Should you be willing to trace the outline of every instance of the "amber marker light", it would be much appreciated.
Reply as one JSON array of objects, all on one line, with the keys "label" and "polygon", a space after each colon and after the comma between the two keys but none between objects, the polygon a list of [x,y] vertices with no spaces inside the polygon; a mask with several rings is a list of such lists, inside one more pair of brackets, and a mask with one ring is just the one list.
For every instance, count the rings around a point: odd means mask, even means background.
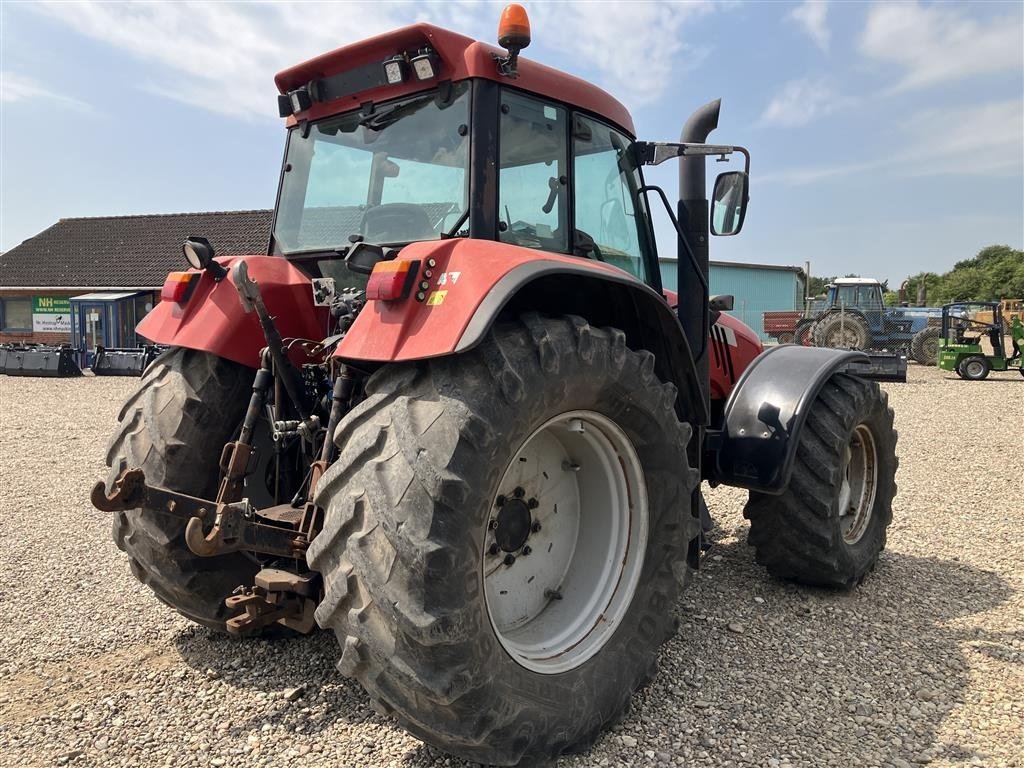
[{"label": "amber marker light", "polygon": [[531,38],[530,24],[526,9],[521,5],[513,3],[506,6],[501,13],[498,28],[498,42],[501,47],[515,53],[524,48],[529,46]]}]

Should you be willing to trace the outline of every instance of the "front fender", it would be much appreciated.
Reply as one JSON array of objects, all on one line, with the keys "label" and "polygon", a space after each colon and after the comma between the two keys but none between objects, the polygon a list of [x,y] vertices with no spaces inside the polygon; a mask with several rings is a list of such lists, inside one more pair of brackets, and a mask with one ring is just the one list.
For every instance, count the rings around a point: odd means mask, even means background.
[{"label": "front fender", "polygon": [[247,261],[249,276],[257,282],[266,305],[283,337],[322,340],[327,333],[327,309],[314,306],[310,278],[282,257],[252,255],[217,258],[228,270],[230,275],[218,283],[209,274],[204,272],[189,299],[182,305],[163,300],[137,325],[137,332],[154,343],[202,350],[254,368],[259,366],[259,352],[267,344],[255,312],[245,313],[231,276],[231,265],[240,260]]},{"label": "front fender", "polygon": [[784,345],[766,349],[753,361],[740,378],[725,405],[720,429],[708,432],[709,479],[714,482],[774,494],[783,492],[789,483],[799,435],[811,405],[824,384],[832,375],[853,363],[867,361],[869,357],[861,352],[825,348]]}]

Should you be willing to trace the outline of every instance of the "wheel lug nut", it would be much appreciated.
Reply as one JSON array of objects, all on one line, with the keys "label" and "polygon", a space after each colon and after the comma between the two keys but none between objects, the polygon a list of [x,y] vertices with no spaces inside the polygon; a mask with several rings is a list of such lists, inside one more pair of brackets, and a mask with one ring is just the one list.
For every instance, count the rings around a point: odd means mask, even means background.
[{"label": "wheel lug nut", "polygon": [[532,548],[529,546],[524,546],[521,552],[522,556],[526,556],[532,553]]},{"label": "wheel lug nut", "polygon": [[489,522],[489,529],[493,530],[497,528],[498,524],[498,523],[497,519],[491,519]]},{"label": "wheel lug nut", "polygon": [[492,556],[497,555],[499,551],[499,547],[497,543],[492,543],[488,550],[488,554]]},{"label": "wheel lug nut", "polygon": [[542,527],[541,523],[538,521],[534,521],[531,527],[531,532],[536,533],[540,531]]},{"label": "wheel lug nut", "polygon": [[516,487],[513,492],[513,495],[517,498],[522,498],[525,494],[525,490],[521,487]]},{"label": "wheel lug nut", "polygon": [[527,503],[530,509],[534,509],[538,507],[539,506],[539,502],[534,498],[530,498]]},{"label": "wheel lug nut", "polygon": [[504,563],[507,567],[513,565],[516,559],[513,554],[507,554],[504,559]]},{"label": "wheel lug nut", "polygon": [[494,504],[498,507],[503,507],[506,502],[506,497],[503,495],[498,495]]}]

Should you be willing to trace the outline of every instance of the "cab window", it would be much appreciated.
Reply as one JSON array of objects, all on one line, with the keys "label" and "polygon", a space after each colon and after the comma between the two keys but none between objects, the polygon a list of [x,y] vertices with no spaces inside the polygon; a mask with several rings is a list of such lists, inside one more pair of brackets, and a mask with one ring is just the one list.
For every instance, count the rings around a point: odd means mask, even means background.
[{"label": "cab window", "polygon": [[578,241],[592,239],[597,249],[593,256],[621,268],[645,281],[647,274],[641,243],[645,242],[642,217],[638,217],[634,204],[635,192],[640,184],[637,171],[621,161],[631,143],[628,138],[598,121],[578,115],[574,121],[573,140],[575,208],[575,226]]},{"label": "cab window", "polygon": [[552,102],[548,102],[506,90],[502,92],[499,139],[499,241],[554,252],[568,252],[567,140],[566,111]]}]

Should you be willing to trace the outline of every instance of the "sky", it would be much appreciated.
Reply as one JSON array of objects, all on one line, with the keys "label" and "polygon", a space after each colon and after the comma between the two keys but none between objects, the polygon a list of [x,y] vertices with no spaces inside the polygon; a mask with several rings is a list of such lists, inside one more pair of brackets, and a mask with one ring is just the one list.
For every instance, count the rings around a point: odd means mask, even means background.
[{"label": "sky", "polygon": [[[924,270],[941,272],[992,243],[1024,248],[1024,2],[925,3],[921,2],[677,2],[527,2],[534,40],[524,55],[597,83],[630,108],[640,139],[674,141],[692,110],[715,97],[723,98],[720,126],[708,140],[745,146],[752,152],[750,206],[741,235],[712,240],[712,259],[777,264],[811,264],[812,275],[859,274],[896,282]],[[416,21],[427,21],[491,42],[502,5],[473,0],[405,3],[20,3],[7,0],[0,4],[0,249],[7,250],[64,217],[264,208],[274,204],[284,139],[272,77],[277,71],[333,48]],[[676,167],[668,162],[647,174],[676,198]],[[674,256],[675,246],[664,217],[657,220],[661,256]],[[709,183],[718,169],[709,162]]]}]

